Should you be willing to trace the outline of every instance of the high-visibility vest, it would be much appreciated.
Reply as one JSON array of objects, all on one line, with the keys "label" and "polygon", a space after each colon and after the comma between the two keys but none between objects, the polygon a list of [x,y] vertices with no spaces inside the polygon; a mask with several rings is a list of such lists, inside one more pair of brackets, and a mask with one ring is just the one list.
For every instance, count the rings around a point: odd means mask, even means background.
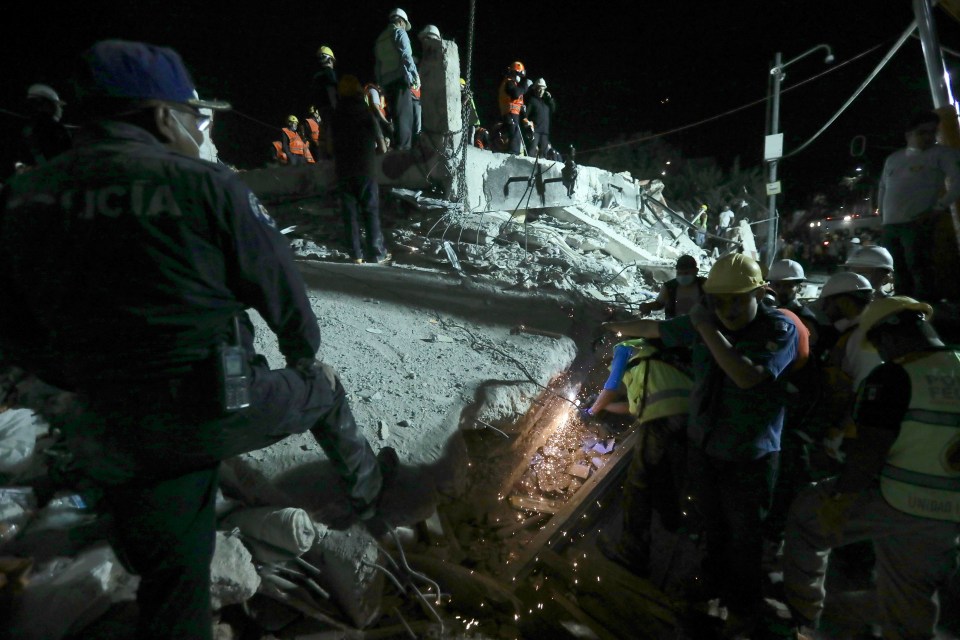
[{"label": "high-visibility vest", "polygon": [[308,163],[314,163],[315,161],[307,145],[303,140],[298,133],[287,128],[283,128],[282,131],[287,136],[290,152],[291,154],[303,156]]},{"label": "high-visibility vest", "polygon": [[944,350],[900,363],[909,375],[911,383],[911,399],[898,436],[888,453],[886,463],[881,473],[880,488],[884,499],[895,509],[918,517],[956,522],[960,522],[960,351]]},{"label": "high-visibility vest", "polygon": [[630,413],[636,416],[641,424],[649,421],[689,412],[689,398],[693,383],[691,376],[673,365],[654,357],[657,352],[656,348],[643,339],[635,339],[618,343],[634,349],[629,362],[637,362],[623,374],[623,382],[627,389],[627,396]]},{"label": "high-visibility vest", "polygon": [[320,125],[315,119],[311,118],[307,118],[306,123],[309,129],[309,137],[311,142],[315,144],[319,144],[320,136]]},{"label": "high-visibility vest", "polygon": [[[369,83],[364,86],[364,93],[365,101],[368,106],[376,109],[385,120],[389,120],[387,113],[387,104],[386,97],[380,87],[373,83]],[[371,90],[376,92],[379,97],[379,105],[371,104],[370,96]]]},{"label": "high-visibility vest", "polygon": [[520,115],[524,102],[523,94],[515,99],[511,98],[506,91],[506,87],[507,83],[512,81],[508,78],[504,78],[499,88],[499,104],[501,116],[509,114],[513,115]]},{"label": "high-visibility vest", "polygon": [[275,150],[275,156],[280,164],[288,164],[288,159],[286,155],[283,151],[282,141],[273,141],[273,145]]}]

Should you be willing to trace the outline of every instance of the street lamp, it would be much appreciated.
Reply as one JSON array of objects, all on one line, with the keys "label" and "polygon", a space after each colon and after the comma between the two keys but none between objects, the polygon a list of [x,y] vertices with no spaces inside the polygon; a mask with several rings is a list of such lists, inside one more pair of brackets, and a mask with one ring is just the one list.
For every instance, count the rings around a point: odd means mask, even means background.
[{"label": "street lamp", "polygon": [[776,196],[779,191],[777,184],[777,177],[778,161],[782,154],[782,137],[779,133],[779,108],[781,83],[785,78],[784,69],[795,62],[821,49],[826,51],[825,63],[830,64],[835,60],[829,45],[820,44],[785,62],[782,62],[782,52],[777,52],[769,72],[772,84],[770,96],[770,126],[767,138],[768,147],[764,158],[769,161],[768,170],[768,195],[769,199],[768,208],[770,219],[768,228],[767,249],[766,261],[768,266],[774,262],[778,232],[778,216],[776,208]]}]

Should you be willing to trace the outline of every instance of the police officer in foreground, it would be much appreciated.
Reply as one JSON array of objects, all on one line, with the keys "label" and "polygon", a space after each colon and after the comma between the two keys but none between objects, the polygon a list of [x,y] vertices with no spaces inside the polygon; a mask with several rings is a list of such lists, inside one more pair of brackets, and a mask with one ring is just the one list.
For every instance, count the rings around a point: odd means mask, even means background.
[{"label": "police officer in foreground", "polygon": [[[313,360],[320,343],[319,328],[288,246],[256,198],[229,169],[197,159],[205,122],[199,108],[224,109],[228,104],[198,100],[194,85],[177,52],[139,42],[100,41],[83,55],[77,86],[83,124],[73,150],[9,182],[0,202],[0,285],[6,296],[0,312],[0,349],[4,358],[69,393],[68,408],[48,418],[63,432],[80,478],[103,490],[103,506],[115,520],[114,549],[129,569],[140,575],[138,638],[211,638],[210,566],[215,540],[214,502],[220,460],[274,443],[290,434],[311,430],[339,473],[357,520],[374,520],[384,478],[378,460],[357,427],[335,372]],[[277,336],[288,367],[271,371],[253,349],[252,326],[244,310],[256,308]]]},{"label": "police officer in foreground", "polygon": [[800,627],[796,638],[811,638],[823,612],[827,566],[832,549],[860,541],[872,541],[876,554],[877,598],[884,639],[933,638],[940,606],[937,595],[957,565],[960,522],[960,352],[944,345],[928,320],[933,309],[927,304],[905,296],[891,296],[870,302],[859,319],[863,343],[876,349],[884,362],[868,375],[860,389],[853,415],[857,436],[849,441],[848,458],[838,478],[822,482],[802,493],[790,508],[783,561],[786,599]]}]

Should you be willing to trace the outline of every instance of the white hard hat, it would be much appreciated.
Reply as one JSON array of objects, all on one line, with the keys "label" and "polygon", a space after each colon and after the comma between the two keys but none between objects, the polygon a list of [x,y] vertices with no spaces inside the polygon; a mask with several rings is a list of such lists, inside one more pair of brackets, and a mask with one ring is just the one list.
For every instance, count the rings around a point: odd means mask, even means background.
[{"label": "white hard hat", "polygon": [[858,237],[854,237],[849,241],[853,244],[861,244],[861,239]]},{"label": "white hard hat", "polygon": [[546,83],[544,78],[538,78],[535,84],[536,86],[545,88],[547,87],[547,83]]},{"label": "white hard hat", "polygon": [[38,98],[43,98],[59,104],[65,104],[59,97],[55,90],[49,86],[44,84],[33,84],[28,88],[27,95],[27,99]]},{"label": "white hard hat", "polygon": [[783,259],[775,262],[770,267],[767,279],[772,282],[783,281],[800,281],[805,280],[805,274],[803,268],[798,262],[788,259]]},{"label": "white hard hat", "polygon": [[429,24],[424,27],[417,36],[422,40],[426,40],[427,39],[439,41],[441,40],[441,35],[439,29],[435,25]]},{"label": "white hard hat", "polygon": [[412,26],[405,11],[400,8],[395,8],[389,13],[388,17],[388,21],[393,21],[394,17],[399,17],[404,20],[405,26],[405,30],[408,31],[412,28]]},{"label": "white hard hat", "polygon": [[832,275],[826,282],[821,290],[819,297],[821,299],[836,295],[861,291],[873,291],[873,287],[865,277],[859,274],[851,272],[840,272]]},{"label": "white hard hat", "polygon": [[894,271],[894,267],[892,255],[886,248],[878,246],[867,246],[860,249],[847,260],[844,265],[846,267],[877,268],[886,269],[890,271]]}]

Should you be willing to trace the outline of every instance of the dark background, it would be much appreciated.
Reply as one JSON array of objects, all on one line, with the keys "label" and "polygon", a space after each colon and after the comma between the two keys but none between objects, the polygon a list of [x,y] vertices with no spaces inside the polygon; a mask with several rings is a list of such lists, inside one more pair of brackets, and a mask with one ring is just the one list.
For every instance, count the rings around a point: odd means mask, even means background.
[{"label": "dark background", "polygon": [[[496,88],[507,63],[523,60],[532,79],[543,76],[559,105],[553,140],[561,150],[576,144],[581,161],[589,162],[589,152],[625,134],[669,131],[765,99],[769,64],[778,50],[786,61],[823,42],[832,46],[837,61],[826,66],[819,51],[790,66],[783,88],[781,122],[788,152],[812,135],[857,88],[913,18],[910,0],[787,0],[535,2],[528,3],[476,0],[472,85],[484,124],[496,119]],[[72,100],[67,79],[76,56],[99,38],[126,38],[172,46],[182,54],[203,96],[228,99],[238,112],[220,117],[213,132],[224,160],[241,168],[254,168],[267,162],[272,141],[286,114],[304,114],[306,88],[316,67],[315,50],[323,43],[334,48],[339,74],[354,73],[364,82],[373,78],[373,44],[394,5],[381,2],[196,2],[151,0],[127,3],[22,3],[16,20],[8,13],[0,26],[0,49],[6,67],[0,87],[0,126],[5,144],[0,159],[3,177],[11,172],[13,142],[22,126],[23,98],[30,83],[47,81],[68,101]],[[836,123],[804,153],[780,165],[786,201],[796,201],[825,184],[835,184],[857,161],[878,170],[884,156],[903,144],[902,124],[912,112],[932,106],[919,41],[912,38]],[[745,167],[761,164],[766,117],[763,103],[664,137],[687,157],[715,157],[725,168],[738,156]],[[416,33],[429,22],[458,43],[465,73],[470,2],[462,0],[439,3],[420,0],[401,3],[411,19],[415,54],[420,52]],[[960,51],[960,25],[943,10],[934,10],[942,46]],[[850,139],[859,133],[867,136],[867,156],[856,160],[849,153]],[[792,91],[791,86],[833,67],[837,70]],[[877,45],[883,45],[868,56],[842,67],[843,62]],[[956,57],[946,56],[949,68],[960,64]],[[69,104],[63,121],[71,122]]]}]

